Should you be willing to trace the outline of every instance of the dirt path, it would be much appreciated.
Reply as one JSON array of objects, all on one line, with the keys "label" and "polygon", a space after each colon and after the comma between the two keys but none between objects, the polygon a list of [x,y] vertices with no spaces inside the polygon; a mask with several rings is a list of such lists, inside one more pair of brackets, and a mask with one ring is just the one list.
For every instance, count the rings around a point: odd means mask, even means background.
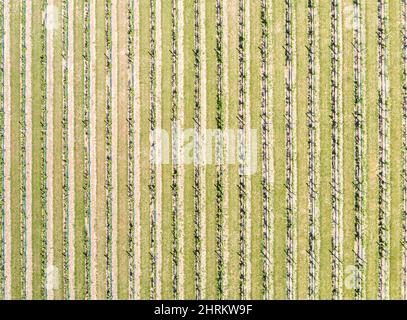
[{"label": "dirt path", "polygon": [[[224,176],[224,219],[223,228],[224,242],[223,246],[224,250],[223,265],[225,270],[223,283],[224,291],[224,297],[229,298],[228,282],[229,250],[229,243],[228,204],[229,195],[228,180],[228,150],[229,150],[227,137],[224,133],[225,145],[225,156],[223,160],[225,165]],[[224,37],[223,42],[224,49],[223,60],[223,82],[225,102],[224,113],[225,125],[225,129],[228,130],[229,108],[229,63],[228,56],[229,58],[228,17],[227,9],[228,7],[228,0],[221,0],[223,8],[223,33]]]},{"label": "dirt path", "polygon": [[201,123],[203,130],[200,138],[201,140],[201,151],[200,149],[202,164],[200,179],[201,193],[200,195],[201,199],[201,241],[201,271],[200,269],[202,286],[201,289],[201,294],[202,298],[206,298],[206,245],[207,241],[206,228],[206,223],[207,219],[206,214],[206,176],[205,172],[206,160],[206,130],[207,118],[206,114],[207,110],[207,95],[206,88],[207,76],[206,69],[207,71],[206,58],[206,20],[205,1],[200,1],[200,19],[201,17],[200,26],[201,42],[200,46],[201,50],[201,55],[200,59],[201,63],[201,81],[200,85],[201,87]]},{"label": "dirt path", "polygon": [[140,192],[136,192],[140,189],[140,174],[141,176],[140,167],[140,117],[141,119],[140,110],[141,106],[140,99],[140,41],[140,33],[139,24],[140,26],[139,15],[140,7],[139,0],[134,0],[134,7],[135,11],[134,20],[134,43],[135,47],[134,52],[135,55],[134,60],[134,64],[135,74],[133,75],[135,80],[134,85],[135,96],[134,107],[134,119],[135,123],[134,130],[135,137],[134,156],[134,189],[137,191],[134,193],[135,209],[135,239],[134,243],[135,265],[134,275],[135,279],[134,299],[140,299],[140,293],[141,261],[141,251],[140,253],[141,245],[140,204]]},{"label": "dirt path", "polygon": [[246,237],[246,257],[245,255],[246,263],[246,299],[250,299],[251,295],[251,255],[251,185],[252,163],[251,155],[252,157],[251,138],[251,120],[250,115],[251,111],[250,98],[250,41],[251,37],[250,32],[250,0],[245,0],[246,10],[245,8],[246,44],[245,54],[246,66],[246,77],[244,86],[246,91],[246,125],[245,129],[246,141],[246,169],[248,172],[246,189],[247,195],[247,214]]},{"label": "dirt path", "polygon": [[[161,95],[162,90],[161,86],[162,66],[162,14],[161,1],[157,0],[156,3],[156,48],[157,52],[156,57],[156,86],[155,90],[156,94],[156,100],[157,106],[156,111],[157,129],[161,129],[162,98]],[[162,167],[159,163],[156,168],[156,189],[157,227],[157,280],[157,286],[156,290],[157,294],[156,299],[161,299],[162,289]],[[157,152],[159,159],[162,159],[162,144],[159,134],[156,141],[157,145]]]},{"label": "dirt path", "polygon": [[91,189],[91,220],[90,224],[91,254],[91,299],[95,301],[97,293],[96,291],[97,277],[97,246],[96,223],[97,195],[97,178],[96,155],[97,138],[96,133],[97,114],[96,107],[96,32],[96,0],[91,0],[90,7],[90,55],[91,53],[90,62],[91,65],[90,70],[91,73],[90,84],[91,104],[90,109],[90,150],[90,160],[91,164],[90,175],[91,183],[90,181]]},{"label": "dirt path", "polygon": [[74,129],[75,125],[74,121],[75,117],[74,85],[75,78],[74,77],[74,16],[75,18],[74,9],[74,4],[70,1],[68,1],[68,60],[68,139],[69,183],[69,195],[68,199],[69,203],[69,237],[68,241],[69,245],[69,294],[71,299],[75,299],[75,231],[74,233],[75,221],[75,157],[74,153],[75,143],[75,133]]},{"label": "dirt path", "polygon": [[55,26],[51,25],[52,21],[56,21],[57,17],[54,16],[55,13],[54,0],[50,0],[48,3],[47,12],[47,143],[47,192],[47,273],[47,299],[53,300],[54,296],[54,290],[57,284],[53,281],[57,281],[56,276],[53,264],[54,258],[53,229],[53,206],[54,202],[53,189],[53,180],[54,158],[53,154],[54,148],[54,119],[53,115],[54,111],[54,71],[53,67],[54,63],[54,46],[53,48],[54,30]]},{"label": "dirt path", "polygon": [[5,221],[5,232],[4,230],[5,238],[5,299],[10,301],[11,297],[11,217],[11,170],[11,109],[11,90],[10,85],[11,77],[10,44],[11,40],[10,19],[10,0],[6,0],[4,3],[4,78],[4,131],[4,177],[5,185],[4,183],[5,193],[4,201]]},{"label": "dirt path", "polygon": [[32,271],[33,267],[32,260],[32,81],[31,77],[32,53],[31,28],[32,12],[32,0],[27,0],[26,23],[26,97],[26,171],[26,239],[27,243],[26,252],[26,296],[28,300],[32,299]]},{"label": "dirt path", "polygon": [[112,296],[114,300],[117,299],[117,284],[118,276],[117,272],[118,268],[117,263],[117,241],[118,215],[117,190],[118,186],[117,173],[117,163],[118,141],[118,86],[117,82],[118,74],[118,33],[117,12],[118,0],[113,0],[112,3],[112,180],[113,178],[112,185]]},{"label": "dirt path", "polygon": [[[178,267],[179,295],[179,299],[184,299],[184,284],[185,280],[184,269],[184,215],[184,179],[185,175],[184,162],[184,150],[183,152],[184,139],[183,134],[179,134],[179,155],[178,159],[180,159],[179,172],[178,186],[180,195],[179,200],[178,216],[179,256]],[[179,128],[181,133],[184,127],[184,52],[184,15],[183,11],[184,5],[184,0],[178,0],[178,85],[178,104]]]}]

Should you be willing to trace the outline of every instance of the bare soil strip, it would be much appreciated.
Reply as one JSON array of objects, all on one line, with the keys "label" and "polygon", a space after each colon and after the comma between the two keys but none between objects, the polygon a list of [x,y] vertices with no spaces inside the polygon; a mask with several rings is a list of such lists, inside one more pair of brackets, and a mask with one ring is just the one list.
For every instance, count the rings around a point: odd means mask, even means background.
[{"label": "bare soil strip", "polygon": [[54,58],[54,49],[53,45],[54,33],[54,28],[51,24],[58,17],[50,16],[48,15],[54,15],[54,0],[48,0],[47,15],[47,73],[47,140],[46,144],[47,154],[47,190],[47,252],[47,299],[53,300],[54,296],[54,291],[57,279],[54,276],[54,268],[53,264],[54,258],[53,233],[53,205],[54,201],[53,192],[53,180],[54,156],[53,158],[54,142],[53,136],[54,130],[53,118],[54,108],[54,76],[53,72]]},{"label": "bare soil strip", "polygon": [[[251,61],[250,52],[250,39],[251,35],[250,30],[250,0],[246,0],[245,5],[246,6],[245,13],[245,23],[246,45],[244,54],[246,63],[245,68],[246,75],[244,84],[246,95],[246,101],[245,112],[246,122],[244,132],[246,141],[245,150],[246,163],[245,163],[247,179],[246,191],[247,193],[247,211],[246,234],[246,253],[245,257],[246,263],[246,292],[245,299],[251,299],[252,284],[251,249],[251,242],[252,240],[251,235],[252,231],[251,210],[251,190],[252,160],[252,156],[257,158],[257,152],[255,155],[252,150],[251,138],[251,120],[250,115],[251,111],[250,98],[250,59]],[[257,159],[253,160],[257,162]]]},{"label": "bare soil strip", "polygon": [[[229,109],[229,59],[228,61],[229,53],[229,39],[228,35],[229,25],[229,21],[227,11],[225,8],[228,8],[227,0],[221,0],[224,9],[223,14],[223,33],[224,37],[222,43],[224,47],[223,54],[223,70],[224,77],[223,82],[225,103],[224,110],[224,117],[225,119],[224,124],[226,129],[228,129]],[[224,251],[224,278],[223,282],[224,290],[224,297],[229,297],[228,282],[228,272],[229,250],[229,237],[228,210],[229,188],[225,186],[224,191],[224,206],[225,210],[224,215],[223,241]],[[224,161],[225,165],[224,176],[224,185],[228,187],[228,149],[229,151],[228,141],[226,136],[224,136],[225,140],[225,157]]]},{"label": "bare soil strip", "polygon": [[287,236],[286,249],[286,290],[287,298],[291,300],[296,298],[296,274],[295,270],[296,266],[296,216],[297,212],[296,207],[296,149],[295,140],[296,134],[295,125],[296,121],[295,88],[295,16],[292,0],[286,0],[285,25],[285,47],[286,69],[285,79],[286,115],[286,192]]},{"label": "bare soil strip", "polygon": [[74,10],[74,6],[72,2],[68,0],[68,79],[68,152],[69,174],[69,196],[68,201],[69,213],[68,211],[69,219],[69,224],[68,228],[69,232],[68,244],[69,260],[69,299],[75,299],[75,235],[74,231],[75,225],[75,158],[74,152],[75,146],[75,133],[74,129],[75,125],[74,121],[75,117],[74,85],[74,16],[75,18]]},{"label": "bare soil strip", "polygon": [[[134,52],[135,53],[134,60],[134,75],[133,73],[134,81],[134,115],[135,127],[134,132],[135,136],[134,155],[134,186],[135,190],[140,190],[140,174],[141,176],[140,167],[140,121],[140,110],[141,106],[140,99],[140,41],[140,28],[139,30],[140,23],[139,19],[140,5],[139,0],[134,0],[134,8],[135,12],[134,19],[134,47],[135,45]],[[140,213],[141,215],[140,206],[140,192],[135,192],[134,198],[135,204],[135,213],[134,211],[135,219],[135,232],[134,253],[135,257],[134,272],[135,281],[134,286],[134,298],[139,300],[140,296],[141,258],[141,236]]]},{"label": "bare soil strip", "polygon": [[402,258],[403,262],[402,269],[402,296],[404,300],[407,300],[407,0],[402,0],[402,48],[402,63],[403,69],[402,76],[403,74],[402,85],[402,101],[403,123],[403,127],[402,131],[403,137],[403,169],[402,173],[403,179],[403,204],[402,208],[403,212],[403,228],[402,249],[403,247]]},{"label": "bare soil strip", "polygon": [[[157,220],[157,276],[156,299],[161,299],[162,289],[162,170],[161,161],[157,164],[156,173],[156,184],[157,192],[156,196]],[[161,94],[162,86],[161,88],[162,70],[162,20],[161,1],[156,1],[156,17],[157,21],[156,46],[157,53],[156,58],[156,85],[155,90],[157,106],[156,112],[157,122],[157,128],[161,129],[161,107],[162,103]],[[156,138],[157,153],[158,159],[162,159],[162,142],[159,134]]]},{"label": "bare soil strip", "polygon": [[118,268],[117,263],[117,240],[118,218],[118,214],[117,191],[118,187],[117,174],[118,130],[118,111],[117,104],[118,94],[118,85],[117,81],[118,73],[118,40],[117,7],[118,3],[117,0],[113,0],[112,3],[112,80],[111,78],[112,84],[112,298],[117,300],[117,288],[118,276],[117,272]]},{"label": "bare soil strip", "polygon": [[355,283],[355,299],[365,299],[365,289],[364,291],[366,273],[365,240],[364,241],[365,233],[366,215],[365,201],[366,185],[365,187],[366,177],[365,168],[364,164],[366,160],[365,131],[365,116],[364,93],[363,50],[364,52],[364,29],[362,7],[360,0],[355,0],[354,4],[354,81],[355,87],[354,91],[355,111],[355,203],[355,264],[356,268]]},{"label": "bare soil strip", "polygon": [[91,74],[90,81],[90,93],[91,97],[90,114],[90,175],[91,181],[90,185],[91,189],[91,209],[89,227],[91,243],[91,278],[90,289],[91,291],[90,296],[92,300],[96,300],[97,266],[97,246],[96,223],[97,195],[97,178],[96,155],[97,140],[96,131],[97,116],[96,105],[96,25],[96,0],[91,0],[90,5],[90,55],[91,53],[90,61],[91,65],[90,70]]},{"label": "bare soil strip", "polygon": [[319,140],[319,127],[318,82],[319,66],[317,57],[319,52],[318,44],[318,15],[315,0],[309,0],[308,5],[308,110],[307,114],[308,124],[308,189],[309,221],[308,260],[309,258],[308,291],[308,298],[317,300],[319,291],[319,250],[320,246],[319,229]]},{"label": "bare soil strip", "polygon": [[[178,127],[180,131],[184,129],[184,15],[183,11],[184,5],[184,0],[178,0],[178,14],[177,16],[178,20],[177,26],[178,28],[177,32],[178,38],[178,58],[177,69],[178,75],[177,79],[178,101]],[[180,195],[178,205],[178,245],[179,249],[178,256],[178,295],[179,299],[184,299],[184,281],[185,283],[184,274],[184,197]],[[179,134],[178,139],[178,156],[181,161],[178,167],[178,184],[179,194],[184,195],[184,150],[183,152],[184,139],[183,134]]]},{"label": "bare soil strip", "polygon": [[379,266],[379,278],[378,299],[389,299],[389,280],[390,276],[389,263],[389,255],[390,257],[389,247],[390,235],[388,229],[389,225],[390,205],[390,147],[390,132],[389,101],[388,64],[388,4],[386,0],[378,0],[378,63],[379,69],[378,73],[379,87],[378,109],[379,113],[379,162],[378,166],[379,170],[378,174],[379,182],[379,196],[378,200],[379,208],[379,237],[378,244]]},{"label": "bare soil strip", "polygon": [[32,271],[33,267],[32,260],[32,77],[31,73],[32,57],[31,25],[32,17],[32,0],[27,0],[26,21],[26,95],[26,109],[25,107],[26,115],[26,299],[28,300],[32,299]]},{"label": "bare soil strip", "polygon": [[4,224],[4,238],[5,250],[4,254],[5,260],[4,264],[5,272],[4,295],[5,300],[11,300],[11,216],[11,165],[11,89],[10,84],[11,78],[10,69],[11,71],[10,50],[11,37],[10,22],[10,0],[6,0],[4,3],[4,79],[4,157],[4,210],[5,217]]},{"label": "bare soil strip", "polygon": [[206,83],[207,79],[206,68],[207,68],[206,61],[206,32],[205,28],[206,24],[206,20],[205,1],[200,1],[200,25],[201,43],[200,45],[201,77],[200,89],[201,93],[200,97],[201,101],[201,124],[203,127],[200,138],[201,142],[201,149],[200,151],[202,163],[200,180],[201,190],[201,231],[201,244],[202,248],[201,253],[201,268],[199,271],[201,274],[201,281],[202,286],[201,297],[206,298],[206,242],[207,244],[206,235],[206,207],[205,203],[206,195],[206,176],[205,172],[206,158],[206,128],[207,118],[206,114],[207,110],[206,101],[207,103]]}]

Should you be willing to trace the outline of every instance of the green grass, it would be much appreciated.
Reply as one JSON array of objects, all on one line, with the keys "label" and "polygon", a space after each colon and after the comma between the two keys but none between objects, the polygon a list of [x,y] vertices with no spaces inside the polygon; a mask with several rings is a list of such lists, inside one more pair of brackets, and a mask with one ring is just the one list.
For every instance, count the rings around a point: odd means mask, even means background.
[{"label": "green grass", "polygon": [[274,3],[273,10],[272,40],[273,52],[273,61],[281,61],[273,64],[273,115],[274,142],[274,177],[275,181],[274,192],[274,242],[273,247],[274,253],[273,257],[274,267],[274,285],[275,299],[286,299],[286,257],[285,252],[286,226],[286,217],[285,213],[286,203],[286,190],[284,185],[285,177],[285,156],[286,152],[285,143],[285,85],[284,74],[285,70],[284,63],[284,50],[282,46],[285,41],[284,27],[285,21],[284,16],[285,6],[284,2]]},{"label": "green grass", "polygon": [[308,246],[308,215],[309,211],[308,200],[308,143],[307,108],[308,110],[307,101],[308,83],[307,79],[308,71],[308,50],[307,52],[308,40],[307,36],[308,28],[304,27],[308,25],[308,9],[306,0],[297,1],[295,10],[297,23],[296,32],[297,70],[297,91],[296,95],[297,103],[297,120],[296,118],[297,134],[296,138],[297,144],[297,168],[298,172],[297,189],[297,206],[298,210],[297,231],[297,273],[298,277],[297,284],[297,295],[299,299],[306,299],[308,294],[308,261],[309,261],[307,252]]},{"label": "green grass", "polygon": [[85,267],[84,246],[85,236],[84,238],[85,226],[84,197],[82,192],[84,183],[83,179],[84,171],[84,128],[83,123],[84,85],[83,70],[84,70],[82,54],[83,50],[84,16],[84,7],[82,2],[76,0],[74,11],[74,34],[75,38],[74,45],[74,67],[75,77],[74,90],[75,112],[75,129],[74,127],[75,135],[75,199],[75,289],[76,298],[81,299],[85,299]]},{"label": "green grass", "polygon": [[331,299],[332,295],[331,284],[331,256],[330,252],[331,248],[331,162],[331,122],[330,118],[331,110],[329,100],[330,102],[330,51],[323,48],[329,48],[330,16],[330,4],[327,0],[326,2],[319,2],[319,23],[320,41],[319,45],[320,49],[320,105],[321,155],[320,179],[321,184],[320,203],[320,232],[321,236],[320,269],[320,299]]},{"label": "green grass", "polygon": [[401,64],[396,62],[401,61],[401,56],[402,48],[400,31],[401,27],[401,7],[399,1],[389,1],[389,15],[390,45],[389,49],[390,53],[390,65],[389,72],[391,108],[390,114],[391,120],[390,136],[391,140],[390,148],[391,152],[390,159],[391,157],[391,181],[392,185],[391,192],[391,204],[390,237],[390,297],[394,299],[401,299],[402,267],[402,247],[401,243],[402,235],[402,156],[402,108],[401,95],[402,83]]},{"label": "green grass", "polygon": [[[367,106],[372,106],[368,109],[367,118],[368,156],[368,187],[367,208],[368,216],[367,249],[367,273],[366,286],[368,299],[376,299],[378,294],[378,256],[377,252],[378,232],[378,182],[377,178],[378,162],[378,131],[377,82],[377,36],[375,32],[367,32],[366,37],[367,44],[366,61],[366,73],[367,85],[366,100]],[[366,25],[372,30],[377,30],[377,7],[375,2],[366,2]]]},{"label": "green grass", "polygon": [[105,10],[104,1],[98,1],[96,4],[96,89],[96,105],[97,121],[96,125],[97,143],[96,159],[97,163],[97,203],[96,223],[97,255],[97,287],[96,294],[99,299],[105,299],[107,296],[106,271],[106,259],[105,255],[106,251],[106,211],[105,182],[106,172],[105,135],[106,127],[105,123],[106,117],[105,107],[106,103],[105,84],[106,79],[105,70]]},{"label": "green grass", "polygon": [[21,220],[20,213],[20,201],[21,195],[19,191],[21,186],[20,171],[20,133],[20,92],[19,88],[20,84],[20,2],[10,2],[10,40],[11,84],[11,149],[11,160],[12,166],[10,166],[11,170],[11,237],[18,241],[12,241],[12,246],[11,250],[12,256],[11,261],[12,281],[15,285],[12,286],[11,296],[17,299],[21,294],[21,283],[20,279],[21,273],[20,241],[21,232],[20,227]]},{"label": "green grass", "polygon": [[[40,140],[41,132],[41,123],[40,125],[41,112],[41,108],[33,108],[32,119],[33,123],[32,150],[33,161],[32,172],[33,173],[32,180],[33,191],[32,194],[32,204],[33,220],[32,233],[33,237],[32,241],[33,249],[33,299],[40,299],[41,273],[40,274],[41,262],[40,252],[41,248],[41,240],[40,236],[41,232],[40,185],[40,160],[41,144]],[[41,2],[33,2],[32,23],[32,44],[33,48],[32,57],[33,61],[39,61],[41,53],[41,43],[40,39],[41,27]],[[40,78],[40,63],[32,63],[32,88],[33,106],[41,104],[41,94],[40,81],[35,80]]]}]

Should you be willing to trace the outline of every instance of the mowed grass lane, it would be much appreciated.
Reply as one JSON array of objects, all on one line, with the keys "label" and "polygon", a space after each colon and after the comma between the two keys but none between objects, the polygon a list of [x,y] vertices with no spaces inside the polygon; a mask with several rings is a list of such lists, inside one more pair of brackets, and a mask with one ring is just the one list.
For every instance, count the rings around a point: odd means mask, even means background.
[{"label": "mowed grass lane", "polygon": [[390,148],[391,174],[390,172],[391,184],[391,216],[389,228],[390,232],[390,297],[393,299],[402,299],[402,252],[403,248],[402,243],[402,229],[403,213],[402,194],[403,189],[402,180],[402,168],[403,164],[402,159],[402,93],[402,58],[401,13],[401,1],[389,1],[389,28],[390,32],[389,37],[390,41],[389,52],[389,70],[390,92],[391,108],[390,112],[391,122],[390,133],[391,139]]},{"label": "mowed grass lane", "polygon": [[[378,71],[377,54],[378,40],[376,32],[366,32],[366,105],[371,106],[367,115],[367,135],[368,169],[367,212],[368,212],[366,241],[367,245],[367,270],[366,287],[367,293],[366,298],[375,300],[378,296],[378,234],[378,181],[377,177],[378,169],[378,100]],[[366,25],[372,30],[377,30],[378,19],[377,2],[366,2]]]},{"label": "mowed grass lane", "polygon": [[272,14],[273,19],[272,24],[272,44],[273,66],[273,120],[274,142],[274,177],[275,181],[274,192],[274,241],[273,245],[274,279],[274,299],[286,299],[286,255],[285,251],[286,235],[286,189],[284,184],[285,178],[285,156],[286,152],[285,139],[285,67],[284,63],[285,55],[283,45],[285,42],[285,2],[275,2],[273,7]]},{"label": "mowed grass lane", "polygon": [[84,191],[83,193],[85,163],[84,162],[84,110],[84,64],[83,59],[84,35],[84,5],[83,1],[76,1],[71,5],[74,5],[74,17],[70,17],[74,20],[74,88],[75,114],[74,122],[75,124],[74,128],[75,144],[74,148],[75,182],[75,188],[70,192],[75,192],[75,228],[74,232],[75,242],[75,298],[80,299],[85,299],[86,288],[85,285],[85,224]]},{"label": "mowed grass lane", "polygon": [[10,42],[9,46],[10,50],[10,65],[5,67],[9,69],[10,78],[11,114],[11,127],[10,158],[12,165],[8,166],[11,170],[10,181],[11,190],[10,194],[11,216],[11,276],[11,292],[11,298],[19,298],[21,294],[21,283],[20,279],[21,275],[20,241],[19,240],[21,235],[20,228],[21,219],[20,214],[20,188],[21,184],[20,173],[21,168],[19,161],[21,152],[20,147],[20,89],[20,18],[20,2],[9,1],[10,11],[10,26],[7,28],[10,32]]}]

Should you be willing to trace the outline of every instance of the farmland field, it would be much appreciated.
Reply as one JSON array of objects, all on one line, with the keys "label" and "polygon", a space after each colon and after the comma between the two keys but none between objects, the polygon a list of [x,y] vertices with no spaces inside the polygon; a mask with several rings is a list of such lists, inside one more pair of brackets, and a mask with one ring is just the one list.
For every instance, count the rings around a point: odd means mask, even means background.
[{"label": "farmland field", "polygon": [[0,0],[0,299],[177,299],[407,299],[407,0]]}]

